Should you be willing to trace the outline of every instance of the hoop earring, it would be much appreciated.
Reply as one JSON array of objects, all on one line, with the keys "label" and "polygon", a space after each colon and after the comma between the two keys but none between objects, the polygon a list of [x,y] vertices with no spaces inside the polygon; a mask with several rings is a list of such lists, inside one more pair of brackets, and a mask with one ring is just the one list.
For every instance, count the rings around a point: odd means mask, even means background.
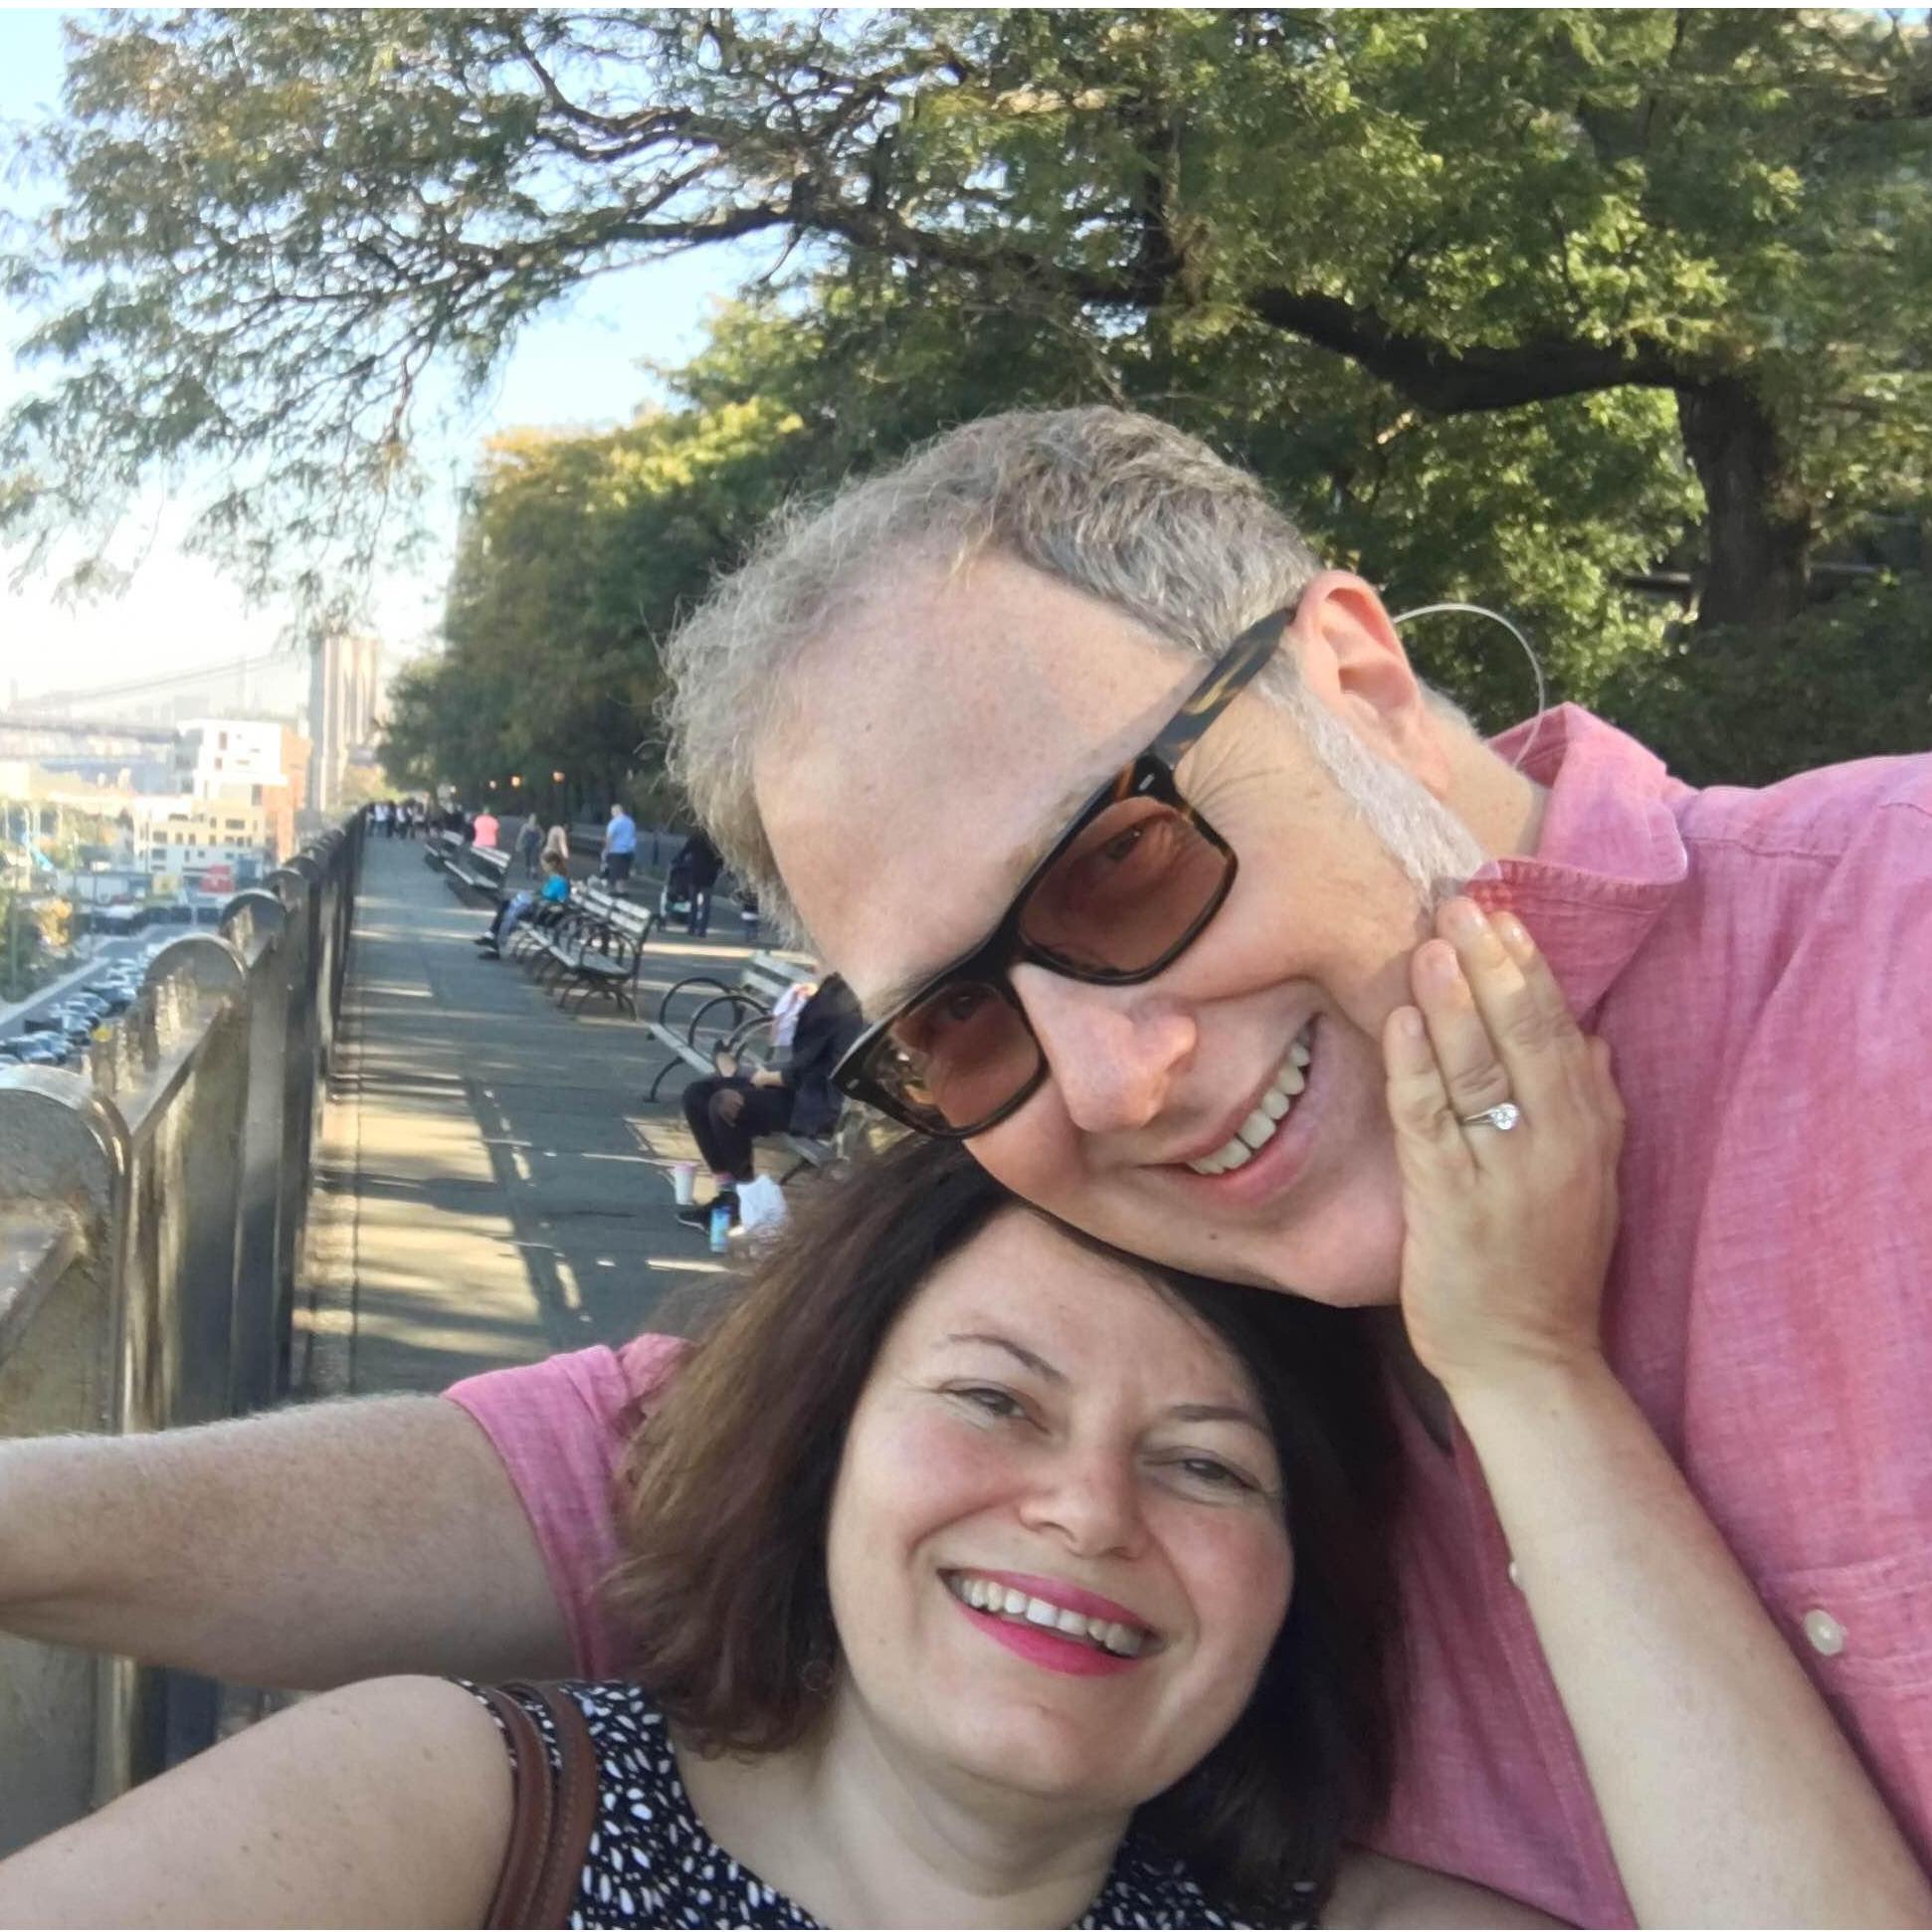
[{"label": "hoop earring", "polygon": [[1537,743],[1547,705],[1547,687],[1540,662],[1525,635],[1510,619],[1485,607],[1463,602],[1450,601],[1425,605],[1393,617],[1389,620],[1396,628],[1413,619],[1439,614],[1470,614],[1490,619],[1506,630],[1519,645],[1532,670],[1536,693],[1535,721],[1530,736],[1513,762],[1512,769],[1520,771]]}]

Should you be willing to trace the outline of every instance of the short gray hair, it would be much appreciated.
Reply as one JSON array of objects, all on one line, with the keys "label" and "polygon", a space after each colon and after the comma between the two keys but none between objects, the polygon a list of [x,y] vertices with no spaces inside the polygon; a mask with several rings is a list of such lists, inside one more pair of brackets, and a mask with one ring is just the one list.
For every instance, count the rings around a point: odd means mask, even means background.
[{"label": "short gray hair", "polygon": [[[1106,407],[999,413],[941,435],[889,471],[776,515],[746,559],[668,642],[670,768],[722,853],[780,925],[799,929],[756,805],[752,761],[775,721],[799,701],[789,674],[800,658],[911,567],[944,577],[991,551],[1117,607],[1149,632],[1206,659],[1270,610],[1292,606],[1321,566],[1301,534],[1255,478],[1224,461],[1202,442],[1150,417]],[[1380,790],[1379,760],[1305,691],[1285,655],[1269,668],[1266,684],[1299,723],[1314,755],[1389,841],[1391,827],[1362,789]],[[1435,849],[1418,861],[1439,869]]]}]

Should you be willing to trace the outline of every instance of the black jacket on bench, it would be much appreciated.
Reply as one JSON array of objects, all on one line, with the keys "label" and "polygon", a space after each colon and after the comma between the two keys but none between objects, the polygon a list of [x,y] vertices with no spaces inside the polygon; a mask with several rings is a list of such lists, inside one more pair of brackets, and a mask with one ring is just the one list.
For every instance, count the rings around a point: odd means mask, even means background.
[{"label": "black jacket on bench", "polygon": [[839,1117],[843,1097],[831,1084],[831,1072],[865,1026],[857,1000],[846,982],[837,973],[828,976],[800,1013],[790,1054],[783,1070],[786,1083],[795,1096],[789,1131],[812,1138],[829,1133]]}]

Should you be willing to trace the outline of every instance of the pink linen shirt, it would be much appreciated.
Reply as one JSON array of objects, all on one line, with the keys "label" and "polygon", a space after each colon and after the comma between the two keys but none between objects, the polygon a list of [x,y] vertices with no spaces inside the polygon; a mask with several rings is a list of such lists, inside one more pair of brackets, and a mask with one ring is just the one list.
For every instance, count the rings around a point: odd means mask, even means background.
[{"label": "pink linen shirt", "polygon": [[[1610,1041],[1630,1120],[1622,1174],[1623,1232],[1606,1292],[1605,1339],[1613,1365],[1680,1465],[1930,1866],[1932,1859],[1932,757],[1868,761],[1807,774],[1761,791],[1686,788],[1641,745],[1575,706],[1560,707],[1496,742],[1551,791],[1537,855],[1486,867],[1471,892],[1517,911],[1538,938],[1582,1023]],[[1412,1476],[1399,1535],[1412,1681],[1398,1788],[1377,1848],[1491,1885],[1582,1926],[1632,1923],[1602,1825],[1471,1450],[1458,1433],[1446,1452],[1397,1405]],[[595,1610],[594,1583],[614,1555],[609,1520],[590,1505],[621,1444],[621,1411],[667,1374],[676,1343],[650,1336],[618,1353],[595,1351],[464,1383],[451,1392],[491,1436],[529,1509],[589,1671],[616,1668],[623,1643]]]}]

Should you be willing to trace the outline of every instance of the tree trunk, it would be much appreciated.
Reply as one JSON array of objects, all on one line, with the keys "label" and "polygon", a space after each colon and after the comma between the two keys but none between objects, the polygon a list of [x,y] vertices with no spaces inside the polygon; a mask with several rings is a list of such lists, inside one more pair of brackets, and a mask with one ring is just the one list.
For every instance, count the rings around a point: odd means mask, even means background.
[{"label": "tree trunk", "polygon": [[1755,391],[1739,378],[1725,377],[1677,391],[1678,414],[1685,447],[1705,492],[1707,556],[1698,604],[1698,629],[1739,623],[1773,628],[1800,613],[1806,602],[1813,524],[1810,506],[1799,485],[1781,432]]}]

